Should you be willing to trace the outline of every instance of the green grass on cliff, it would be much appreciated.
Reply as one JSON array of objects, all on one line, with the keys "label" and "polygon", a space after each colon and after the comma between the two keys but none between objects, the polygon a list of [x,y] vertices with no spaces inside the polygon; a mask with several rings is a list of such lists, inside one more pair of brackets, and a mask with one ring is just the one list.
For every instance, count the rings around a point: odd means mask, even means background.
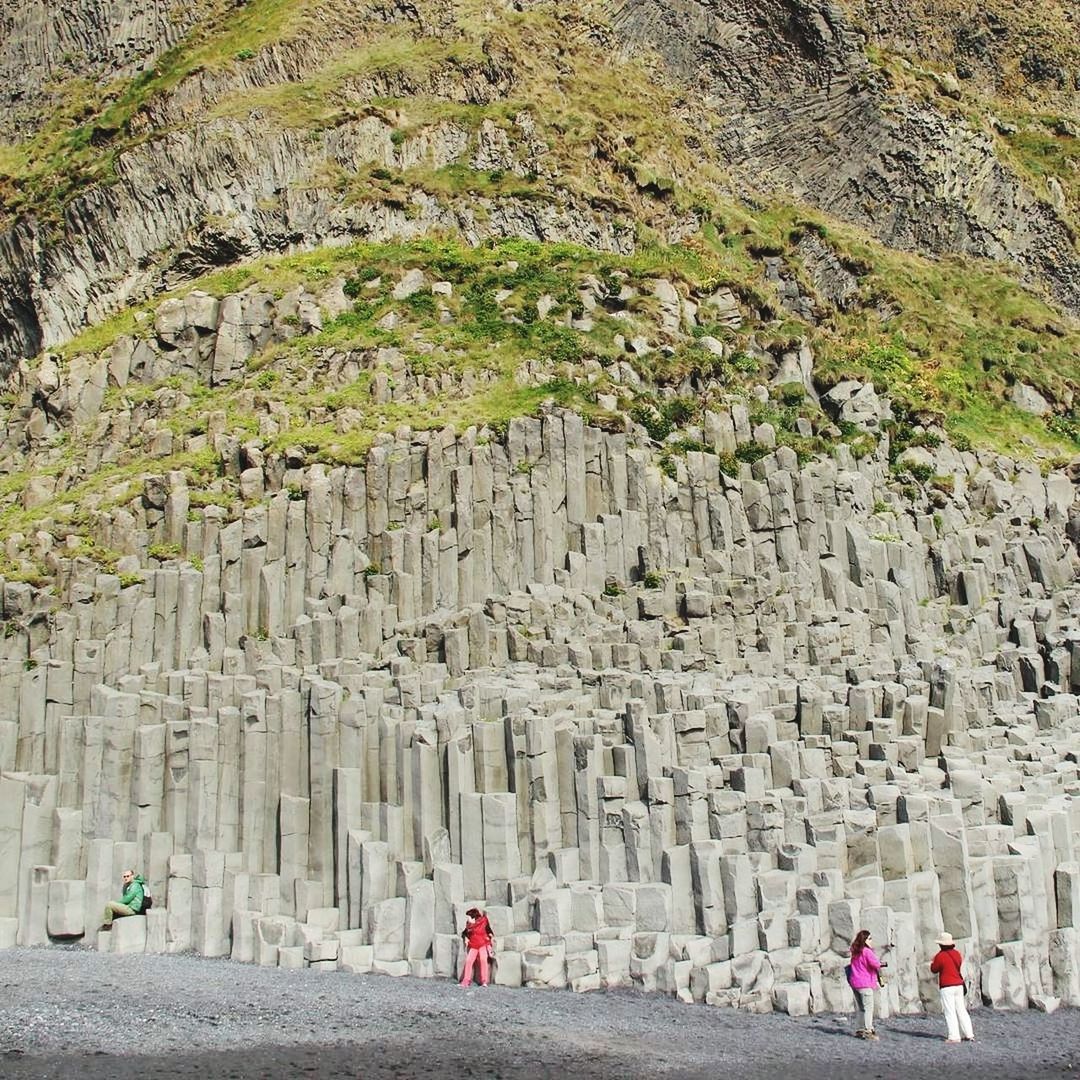
[{"label": "green grass on cliff", "polygon": [[620,271],[638,279],[664,277],[696,286],[711,287],[720,268],[705,249],[696,245],[644,246],[630,256],[592,250],[568,243],[542,244],[529,240],[509,238],[474,246],[449,235],[410,241],[354,244],[277,257],[267,257],[210,273],[178,289],[156,296],[154,300],[128,309],[77,336],[59,350],[62,356],[101,352],[124,333],[151,333],[153,321],[139,316],[151,312],[165,300],[199,290],[221,297],[256,286],[278,297],[302,285],[317,294],[334,277],[363,282],[380,276],[396,281],[407,269],[422,268],[431,279],[486,288],[525,287],[530,292],[565,292],[581,274]]},{"label": "green grass on cliff", "polygon": [[84,187],[112,179],[117,154],[152,134],[140,121],[140,114],[155,97],[168,93],[190,75],[244,62],[264,46],[296,31],[318,0],[250,0],[240,6],[230,0],[209,0],[206,13],[185,41],[162,55],[154,66],[134,79],[118,79],[103,83],[75,77],[52,89],[52,108],[46,121],[32,137],[17,144],[0,144],[0,216],[29,211],[46,218],[58,218],[67,202]]},{"label": "green grass on cliff", "polygon": [[[727,283],[762,320],[736,335],[723,331],[735,353],[753,341],[777,351],[804,338],[815,346],[817,379],[826,386],[846,377],[872,381],[911,413],[935,419],[976,444],[1025,455],[1038,445],[1064,454],[1074,449],[1067,407],[1056,426],[1019,412],[1006,400],[1010,385],[1025,381],[1065,407],[1080,394],[1080,329],[991,264],[956,258],[929,260],[887,249],[850,228],[824,224],[789,206],[752,214],[733,208],[702,236],[682,246],[645,248],[628,257],[574,247],[511,240],[471,247],[451,237],[379,245],[361,244],[257,261],[210,275],[191,285],[220,296],[254,286],[278,295],[302,285],[317,295],[333,277],[354,283],[355,307],[325,323],[322,331],[276,347],[254,360],[252,370],[273,368],[313,349],[401,348],[425,371],[484,369],[507,379],[523,357],[548,357],[575,365],[590,357],[608,363],[615,334],[630,326],[599,314],[595,330],[584,335],[535,319],[535,304],[545,295],[564,307],[576,303],[576,284],[586,275],[622,274],[640,290],[635,306],[648,333],[652,303],[646,282],[662,276],[702,293]],[[809,293],[813,287],[799,265],[797,241],[810,228],[822,235],[858,280],[859,302],[842,312],[824,305],[821,323],[813,326],[783,311],[772,286],[761,278],[760,252],[782,251]],[[427,290],[405,301],[392,301],[388,286],[413,267],[423,269],[428,279],[452,282],[452,320],[445,326],[436,318],[436,302]],[[65,355],[103,350],[121,333],[148,332],[153,322],[128,311],[78,337],[63,350]],[[667,366],[673,373],[688,355],[684,346]],[[399,323],[390,330],[376,325],[390,311]],[[501,309],[492,298],[500,288],[509,294]],[[375,292],[363,287],[376,278],[383,284]],[[655,378],[654,360],[642,372]],[[490,418],[482,407],[475,422]]]},{"label": "green grass on cliff", "polygon": [[[797,241],[808,229],[820,233],[859,283],[859,301],[846,311],[828,310],[818,326],[808,326],[776,309],[772,330],[762,327],[757,336],[782,344],[786,338],[805,336],[815,344],[817,376],[828,386],[846,377],[872,381],[913,413],[936,419],[971,442],[1027,457],[1035,445],[1073,454],[1078,446],[1068,433],[1070,421],[1054,425],[1020,412],[1007,401],[1008,389],[1018,381],[1035,386],[1067,413],[1080,402],[1080,325],[1019,284],[998,264],[955,256],[932,259],[887,248],[853,228],[794,207],[780,206],[760,213],[728,212],[725,232],[712,231],[707,235],[721,263],[736,280],[753,273],[753,252],[781,253],[798,271]],[[798,274],[804,291],[814,293],[806,272]]]},{"label": "green grass on cliff", "polygon": [[[303,79],[236,91],[225,96],[209,110],[212,117],[244,117],[256,110],[276,124],[295,129],[314,130],[370,113],[382,113],[388,103],[357,92],[356,85],[371,76],[403,75],[414,81],[440,68],[481,63],[484,58],[480,43],[462,39],[419,38],[396,28],[390,28],[370,42],[337,52]],[[426,113],[425,104],[419,104],[417,112]],[[505,109],[505,103],[500,103],[495,109]]]},{"label": "green grass on cliff", "polygon": [[1070,120],[1060,115],[1027,113],[1015,110],[1001,111],[1005,127],[999,138],[1007,145],[1011,157],[1035,182],[1036,187],[1048,198],[1052,199],[1047,182],[1052,178],[1059,184],[1066,208],[1074,223],[1080,220],[1080,120]]},{"label": "green grass on cliff", "polygon": [[[426,127],[450,119],[474,136],[484,119],[505,127],[519,111],[531,116],[548,191],[573,190],[580,198],[599,199],[624,219],[647,223],[690,186],[725,185],[724,175],[700,148],[708,133],[708,115],[687,118],[685,104],[646,62],[617,55],[604,45],[604,27],[589,14],[545,5],[501,12],[497,21],[479,0],[459,0],[452,11],[455,23],[435,37],[407,18],[391,24],[359,20],[338,0],[253,0],[241,7],[215,0],[190,37],[137,79],[100,84],[74,78],[55,89],[53,110],[34,136],[16,145],[0,145],[0,213],[30,212],[58,223],[68,202],[89,185],[112,182],[119,154],[168,131],[151,125],[151,106],[194,77],[254,61],[265,47],[307,35],[327,38],[326,58],[320,63],[305,55],[296,78],[222,92],[188,83],[190,122],[257,116],[259,123],[314,132],[374,114],[392,130],[396,148],[417,134],[423,147]],[[412,163],[402,183],[437,196],[484,195],[540,195],[529,183],[508,190],[509,178],[485,185],[483,171],[468,176],[464,161],[438,167]],[[331,176],[357,200],[392,201],[396,193],[378,185]],[[372,84],[407,96],[372,97]],[[456,84],[478,87],[460,96],[445,89]]]},{"label": "green grass on cliff", "polygon": [[[256,353],[240,381],[213,388],[176,377],[154,385],[133,382],[107,392],[105,410],[145,409],[174,435],[173,452],[162,458],[132,444],[115,460],[87,469],[85,440],[70,438],[33,467],[37,475],[65,478],[63,490],[47,503],[25,510],[18,496],[28,477],[24,462],[0,479],[0,537],[46,529],[58,536],[90,537],[95,513],[138,498],[144,477],[176,470],[189,474],[194,506],[218,505],[237,515],[245,505],[206,436],[210,419],[242,443],[254,441],[270,454],[299,446],[309,461],[359,465],[376,437],[405,425],[415,429],[486,426],[499,431],[515,416],[535,414],[545,403],[575,410],[591,422],[619,427],[628,412],[664,445],[660,466],[678,476],[680,454],[703,447],[686,433],[709,402],[680,388],[690,376],[720,384],[720,395],[739,395],[759,376],[746,348],[806,337],[816,348],[818,377],[824,385],[845,377],[869,379],[897,400],[906,423],[935,420],[972,443],[1026,455],[1036,447],[1062,454],[1077,452],[1076,425],[1064,415],[1055,428],[1015,410],[1003,397],[1008,380],[1022,378],[1063,400],[1080,385],[1080,331],[990,266],[897,255],[851,232],[827,227],[787,207],[752,214],[731,207],[719,227],[681,246],[644,248],[632,257],[512,239],[472,247],[451,236],[390,244],[362,244],[261,260],[208,275],[173,296],[197,287],[220,297],[253,286],[278,295],[302,285],[316,294],[344,279],[352,305],[317,331]],[[815,327],[781,315],[779,301],[756,261],[762,250],[783,251],[798,274],[797,239],[813,227],[858,277],[862,304],[827,316]],[[726,339],[729,356],[720,362],[688,335],[669,351],[635,357],[619,348],[616,335],[656,332],[656,305],[647,284],[662,276],[686,291],[705,292],[728,282],[742,295],[748,324],[738,332],[705,324],[701,329]],[[768,423],[801,459],[830,451],[839,439],[822,413],[794,387],[778,387],[765,405],[747,397],[753,424]],[[536,315],[536,302],[550,296],[555,312],[580,314],[577,285],[589,276],[637,291],[618,318],[596,310],[593,330],[583,334]],[[120,333],[149,333],[153,321],[132,309],[72,341],[65,355],[106,350]],[[350,384],[323,382],[318,367],[327,354],[355,351],[364,358],[359,375]],[[402,301],[392,298],[391,287],[412,267],[453,286],[449,298],[425,289]],[[372,394],[377,376],[388,386],[400,377],[433,379],[434,390],[386,402]],[[609,378],[608,367],[616,357],[632,365],[643,381],[640,388]],[[840,432],[856,457],[874,451],[874,440],[856,431]],[[722,465],[729,473],[753,457],[743,453]],[[108,566],[109,554],[87,546],[84,553]],[[619,402],[614,415],[600,405],[601,394]],[[40,576],[40,569],[13,564],[10,571]],[[377,326],[392,311],[395,323]]]}]

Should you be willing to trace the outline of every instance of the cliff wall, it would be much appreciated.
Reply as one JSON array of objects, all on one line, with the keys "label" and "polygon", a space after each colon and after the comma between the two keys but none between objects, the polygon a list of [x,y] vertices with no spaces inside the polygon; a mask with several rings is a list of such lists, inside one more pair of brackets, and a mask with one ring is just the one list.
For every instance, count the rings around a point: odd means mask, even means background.
[{"label": "cliff wall", "polygon": [[[183,553],[129,585],[76,559],[61,565],[59,613],[47,614],[30,585],[4,585],[4,696],[1,729],[4,858],[20,868],[0,895],[7,941],[90,935],[122,864],[146,868],[158,899],[151,913],[96,936],[100,948],[201,951],[261,963],[452,975],[463,908],[484,902],[499,936],[499,981],[581,989],[634,984],[712,1003],[799,1013],[847,1006],[844,947],[861,925],[891,948],[890,1008],[913,1011],[933,1001],[924,962],[943,927],[971,957],[972,989],[999,1006],[1077,994],[1075,817],[1078,647],[1074,486],[1065,478],[942,450],[958,496],[945,512],[914,519],[884,510],[882,464],[844,452],[803,470],[783,448],[726,477],[714,452],[691,452],[668,477],[649,450],[555,412],[511,423],[504,442],[475,431],[404,433],[379,439],[362,468],[299,467],[247,477],[268,495],[234,523],[195,511],[182,476],[147,486],[140,511],[115,527]],[[737,409],[710,418],[709,443],[720,453],[754,438]]]}]

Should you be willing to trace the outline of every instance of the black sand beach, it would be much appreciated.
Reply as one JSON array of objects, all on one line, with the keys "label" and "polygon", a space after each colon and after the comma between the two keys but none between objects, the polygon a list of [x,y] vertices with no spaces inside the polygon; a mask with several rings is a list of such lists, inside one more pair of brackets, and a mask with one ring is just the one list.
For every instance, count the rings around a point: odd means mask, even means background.
[{"label": "black sand beach", "polygon": [[577,1077],[601,1080],[644,1077],[815,1080],[964,1077],[981,1078],[1080,1077],[1080,1018],[1073,1009],[1051,1015],[975,1011],[976,1044],[945,1046],[940,1017],[892,1018],[880,1023],[881,1042],[869,1044],[852,1038],[852,1017],[834,1016],[794,1019],[781,1015],[759,1016],[679,1003],[664,996],[628,992],[583,994],[494,988],[463,990],[446,981],[280,971],[187,956],[104,956],[78,948],[0,952],[0,1076],[23,1080],[152,1080],[175,1077],[197,1080],[276,1080],[300,1076],[381,1080],[417,1077]]}]

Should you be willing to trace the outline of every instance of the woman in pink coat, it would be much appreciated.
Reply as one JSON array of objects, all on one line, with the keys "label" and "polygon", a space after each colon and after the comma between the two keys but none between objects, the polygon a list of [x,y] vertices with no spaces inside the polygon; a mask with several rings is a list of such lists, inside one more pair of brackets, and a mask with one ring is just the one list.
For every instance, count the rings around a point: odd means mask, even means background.
[{"label": "woman in pink coat", "polygon": [[863,1013],[863,1027],[856,1031],[856,1037],[877,1041],[878,1037],[874,1029],[874,992],[880,983],[881,963],[870,945],[871,933],[864,929],[859,931],[850,947],[851,960],[848,966],[848,980],[856,998],[857,1004]]}]

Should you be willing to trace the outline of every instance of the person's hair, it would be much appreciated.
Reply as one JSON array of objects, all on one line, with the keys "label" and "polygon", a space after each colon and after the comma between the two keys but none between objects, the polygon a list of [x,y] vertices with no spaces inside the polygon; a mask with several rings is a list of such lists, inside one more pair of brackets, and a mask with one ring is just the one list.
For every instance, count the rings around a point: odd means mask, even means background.
[{"label": "person's hair", "polygon": [[871,936],[870,930],[863,929],[858,932],[851,944],[850,950],[852,957],[856,957],[861,954]]},{"label": "person's hair", "polygon": [[467,917],[474,918],[479,918],[482,913],[478,908],[473,907],[467,910],[466,913]]},{"label": "person's hair", "polygon": [[135,874],[134,869],[128,868],[121,871],[121,877],[127,874],[131,874],[134,878]]},{"label": "person's hair", "polygon": [[954,949],[957,943],[953,942],[951,943],[943,944],[939,943],[939,949],[945,950]]}]

